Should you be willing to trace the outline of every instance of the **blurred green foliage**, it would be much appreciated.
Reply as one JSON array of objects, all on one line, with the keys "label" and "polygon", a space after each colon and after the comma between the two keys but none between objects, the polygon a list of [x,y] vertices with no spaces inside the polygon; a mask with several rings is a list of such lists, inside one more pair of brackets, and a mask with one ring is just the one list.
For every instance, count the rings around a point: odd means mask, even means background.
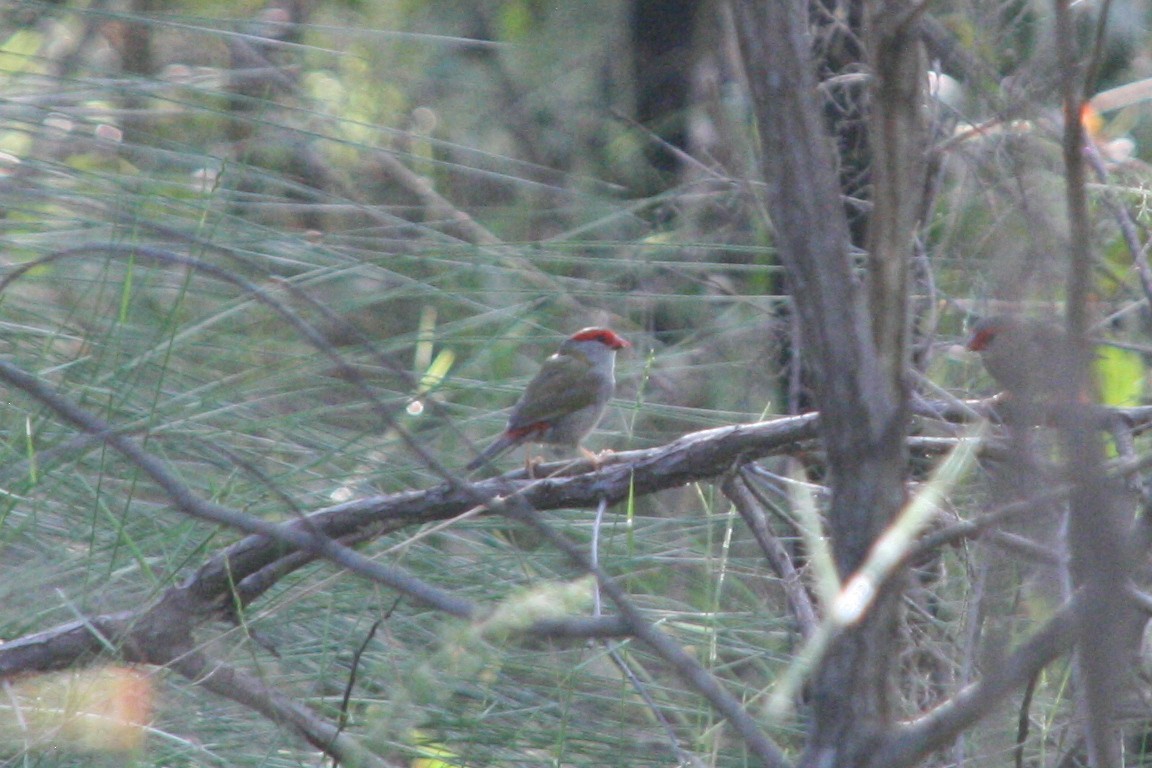
[{"label": "blurred green foliage", "polygon": [[[688,431],[784,414],[798,393],[788,363],[790,302],[753,189],[758,182],[752,129],[732,64],[702,31],[687,160],[672,179],[648,161],[655,135],[629,118],[634,97],[626,4],[604,0],[563,4],[513,0],[459,3],[357,2],[264,6],[259,3],[169,2],[149,12],[105,4],[20,3],[0,10],[0,242],[8,268],[70,250],[73,255],[35,268],[0,293],[0,353],[143,442],[202,497],[277,521],[361,494],[425,487],[440,480],[404,444],[406,430],[450,467],[463,467],[558,340],[583,325],[609,324],[635,344],[619,362],[617,400],[590,447],[644,448]],[[940,315],[924,367],[957,395],[969,392],[976,367],[951,357],[966,315],[999,300],[1059,305],[1061,294],[1061,172],[1038,19],[1028,4],[948,5],[940,14],[964,47],[997,74],[965,83],[962,106],[932,105],[943,170],[923,245],[917,316]],[[411,759],[418,732],[467,764],[671,764],[666,731],[604,647],[508,640],[401,603],[366,651],[349,727],[397,762]],[[14,391],[0,412],[0,637],[15,637],[93,612],[138,608],[237,535],[183,518],[133,467],[98,442],[84,442],[44,407]],[[746,530],[709,489],[688,488],[643,500],[606,523],[600,559],[645,608],[752,707],[758,707],[797,640],[779,589]],[[328,716],[335,717],[354,648],[394,598],[321,565],[288,578],[233,627],[204,638],[216,655],[260,673]],[[560,556],[501,520],[473,519],[415,540],[379,541],[368,550],[497,610],[561,587],[576,574]],[[253,714],[172,679],[143,765],[313,765],[316,756]],[[618,648],[688,747],[718,766],[746,764],[716,715],[635,642]],[[937,613],[909,629],[932,647],[906,662],[945,669],[956,660],[926,660],[952,636],[971,587],[962,554],[946,553],[933,589]],[[1113,213],[1097,198],[1096,224],[1111,276],[1102,317],[1142,301]],[[357,376],[353,378],[247,289],[196,268],[199,262],[245,278],[314,327]],[[1148,228],[1146,142],[1112,177],[1138,224]],[[554,519],[575,540],[591,540],[589,512]],[[185,264],[131,257],[131,246],[162,248]],[[793,723],[775,726],[773,736],[794,749],[804,737]],[[1134,135],[1148,135],[1148,106],[1126,114]],[[1151,76],[1134,59],[1115,82]],[[26,756],[30,765],[70,765],[67,757]],[[391,421],[368,405],[361,382],[387,407]],[[1127,333],[1146,339],[1146,307]],[[918,699],[922,705],[939,693],[923,676]],[[1129,380],[1145,376],[1142,357],[1126,365]],[[145,70],[130,66],[141,48],[151,55]],[[252,636],[269,639],[281,656],[270,657]],[[990,129],[955,139],[976,122]]]}]

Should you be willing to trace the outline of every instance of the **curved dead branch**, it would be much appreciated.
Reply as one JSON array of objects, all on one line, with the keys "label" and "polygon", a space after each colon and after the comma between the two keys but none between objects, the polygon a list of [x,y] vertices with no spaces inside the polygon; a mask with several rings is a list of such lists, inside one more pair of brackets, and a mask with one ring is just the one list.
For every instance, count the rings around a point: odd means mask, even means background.
[{"label": "curved dead branch", "polygon": [[[479,618],[483,609],[467,601],[443,603],[440,588],[355,553],[352,547],[408,528],[467,515],[496,513],[542,525],[541,513],[564,508],[592,508],[688,484],[729,479],[734,469],[763,457],[808,448],[818,435],[818,413],[695,432],[661,447],[603,455],[595,466],[585,460],[536,466],[537,479],[521,471],[471,483],[455,480],[424,490],[368,497],[322,509],[276,526],[194,498],[130,437],[87,415],[60,410],[47,385],[34,386],[19,370],[0,361],[0,377],[46,403],[96,441],[107,441],[131,459],[149,458],[142,467],[166,490],[177,508],[194,516],[253,533],[212,556],[183,582],[143,608],[74,621],[0,645],[0,677],[73,667],[112,653],[129,662],[162,665],[282,723],[303,738],[333,754],[353,755],[362,748],[353,740],[330,742],[331,726],[281,693],[249,682],[243,672],[209,660],[196,645],[193,634],[210,620],[234,619],[239,609],[260,597],[282,577],[322,558],[459,618]],[[633,636],[659,644],[664,637],[625,602],[618,616],[549,618],[524,630],[530,635],[575,639]],[[984,685],[962,694],[954,705],[893,733],[884,748],[901,759],[939,740],[970,717],[971,701],[1003,696],[1003,686]],[[1018,661],[1027,671],[1064,651],[1070,642],[1063,624],[1057,622],[1031,644],[1044,649]],[[1149,408],[1104,413],[1103,417],[1137,431],[1152,420]],[[768,764],[783,765],[772,743],[761,738],[761,755]],[[949,415],[959,420],[988,410],[977,403]],[[693,680],[698,670],[686,661],[684,673],[692,686],[713,701]],[[967,535],[979,535],[983,527],[974,525]]]}]

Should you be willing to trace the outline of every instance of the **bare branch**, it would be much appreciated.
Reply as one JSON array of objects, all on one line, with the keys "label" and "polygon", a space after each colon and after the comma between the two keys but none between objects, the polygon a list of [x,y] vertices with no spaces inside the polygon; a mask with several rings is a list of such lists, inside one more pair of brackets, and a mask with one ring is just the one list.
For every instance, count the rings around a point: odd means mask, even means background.
[{"label": "bare branch", "polygon": [[870,764],[892,768],[915,765],[926,755],[949,744],[962,731],[984,717],[1006,697],[1026,684],[1035,674],[1072,647],[1074,626],[1083,609],[1084,600],[1078,596],[1057,613],[1044,627],[1025,642],[996,668],[988,670],[981,680],[966,687],[949,701],[910,723],[899,727],[885,737],[874,752]]},{"label": "bare branch", "polygon": [[672,638],[654,626],[628,598],[623,589],[594,564],[589,556],[543,520],[536,511],[514,499],[504,512],[509,518],[522,522],[538,532],[553,545],[581,568],[595,576],[602,590],[615,605],[634,636],[643,641],[671,666],[682,679],[709,702],[734,728],[752,753],[756,755],[766,768],[786,768],[791,765],[782,752],[764,733],[750,711],[722,685]]},{"label": "bare branch", "polygon": [[201,652],[191,652],[172,659],[168,666],[198,685],[220,696],[237,702],[261,714],[273,722],[283,725],[329,755],[347,764],[369,766],[376,768],[396,768],[396,764],[384,760],[346,733],[341,733],[337,727],[283,693],[271,687],[254,675],[221,662],[213,661]]},{"label": "bare branch", "polygon": [[742,478],[734,475],[725,480],[723,487],[724,494],[733,504],[756,539],[769,564],[779,577],[801,637],[807,641],[817,629],[819,621],[814,603],[791,557],[784,546],[767,525],[766,515],[756,500],[757,496],[753,487]]},{"label": "bare branch", "polygon": [[[910,257],[922,177],[912,189],[895,189],[912,173],[923,177],[924,149],[915,132],[908,147],[891,135],[884,177],[893,190],[884,196],[886,222],[871,244],[885,250],[870,256],[874,270],[872,287],[879,306],[866,308],[849,255],[849,233],[830,142],[821,120],[805,3],[788,0],[737,0],[733,3],[740,50],[757,124],[766,205],[780,259],[786,269],[822,415],[821,434],[833,483],[828,528],[837,568],[845,579],[864,562],[875,540],[900,510],[905,495],[907,398],[903,382],[907,315],[907,261]],[[855,764],[866,756],[872,731],[885,728],[890,719],[898,584],[888,583],[866,618],[836,638],[812,684],[813,723],[803,765]],[[920,120],[923,71],[909,72],[921,59],[919,39],[913,28],[921,7],[907,2],[853,4],[873,19],[889,19],[880,26],[891,37],[865,41],[886,62],[873,75],[894,78],[873,91],[900,95],[896,122]],[[897,41],[909,51],[878,52],[876,47]],[[896,157],[901,150],[913,153],[906,161]]]},{"label": "bare branch", "polygon": [[405,593],[415,599],[457,616],[466,617],[473,615],[476,610],[471,602],[428,585],[396,567],[384,565],[361,555],[314,531],[310,519],[305,518],[293,526],[280,525],[238,512],[200,498],[167,469],[163,462],[143,449],[137,441],[119,433],[108,423],[81,408],[52,390],[45,382],[9,363],[0,360],[0,379],[49,406],[68,423],[90,434],[101,436],[114,448],[151,477],[179,510],[193,517],[257,535],[323,556],[355,572]]},{"label": "bare branch", "polygon": [[908,272],[924,194],[927,163],[927,128],[924,115],[927,67],[919,41],[920,31],[917,22],[925,6],[901,0],[866,3],[870,59],[875,72],[871,82],[875,107],[869,110],[869,126],[872,155],[873,208],[869,221],[869,309],[874,322],[873,336],[882,371],[899,385],[907,365],[909,327]]},{"label": "bare branch", "polygon": [[1124,595],[1134,553],[1126,536],[1128,515],[1122,487],[1104,472],[1104,444],[1090,414],[1078,402],[1078,394],[1090,390],[1090,349],[1085,335],[1089,322],[1090,304],[1094,292],[1093,246],[1086,193],[1085,132],[1082,120],[1085,84],[1069,0],[1054,0],[1056,46],[1063,111],[1063,148],[1065,192],[1069,230],[1067,272],[1067,328],[1074,363],[1068,371],[1058,371],[1068,382],[1064,399],[1071,407],[1059,430],[1065,461],[1065,476],[1073,485],[1069,506],[1067,535],[1072,585],[1082,591],[1085,605],[1076,622],[1078,650],[1077,665],[1083,687],[1081,708],[1086,716],[1085,738],[1090,763],[1098,768],[1109,768],[1122,764],[1119,737],[1114,724],[1116,708],[1129,684],[1128,668],[1140,640],[1136,611]]},{"label": "bare branch", "polygon": [[[102,651],[130,645],[137,660],[166,658],[172,645],[183,644],[197,625],[214,617],[231,616],[235,606],[248,604],[285,575],[321,557],[457,616],[475,617],[478,609],[472,604],[397,569],[363,557],[347,547],[411,526],[455,517],[476,506],[476,498],[516,497],[524,504],[538,510],[595,506],[601,498],[612,504],[631,495],[645,494],[723,475],[731,466],[779,451],[815,436],[817,413],[757,424],[732,426],[691,434],[661,448],[612,454],[603,459],[599,470],[577,475],[531,480],[520,472],[480,482],[465,490],[444,484],[428,490],[365,498],[318,511],[302,519],[275,525],[199,499],[132,440],[112,433],[106,424],[79,409],[24,372],[0,361],[0,378],[29,392],[90,433],[102,436],[148,473],[173,499],[178,508],[196,517],[252,533],[211,558],[181,585],[171,589],[155,603],[140,611],[90,619],[0,645],[0,676],[22,672],[65,668]],[[616,618],[549,620],[529,630],[536,635],[574,638],[620,636],[625,630]],[[142,622],[149,627],[167,627],[167,634],[154,637],[140,628]],[[540,470],[575,469],[572,462],[541,466]]]}]

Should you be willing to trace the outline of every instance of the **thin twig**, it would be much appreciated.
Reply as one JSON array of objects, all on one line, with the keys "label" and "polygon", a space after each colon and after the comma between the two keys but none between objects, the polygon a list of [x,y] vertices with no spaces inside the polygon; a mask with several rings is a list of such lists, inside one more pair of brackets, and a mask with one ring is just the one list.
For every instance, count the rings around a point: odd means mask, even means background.
[{"label": "thin twig", "polygon": [[1099,149],[1092,140],[1085,142],[1084,156],[1104,188],[1103,199],[1106,206],[1112,213],[1135,268],[1146,302],[1152,307],[1152,267],[1148,262],[1147,245],[1141,245],[1136,223],[1127,207],[1118,199],[1111,187],[1108,173]]},{"label": "thin twig", "polygon": [[982,679],[965,687],[951,699],[922,716],[893,730],[879,741],[872,754],[872,764],[898,768],[915,765],[926,755],[945,746],[958,734],[983,717],[1006,697],[1035,676],[1038,671],[1072,648],[1074,628],[1084,601],[1074,596],[1047,624],[1021,644],[1013,653],[993,668],[986,670]]},{"label": "thin twig", "polygon": [[600,587],[615,606],[632,630],[632,634],[650,647],[676,671],[680,678],[706,699],[736,730],[747,747],[767,768],[786,768],[791,765],[780,749],[764,733],[751,713],[706,670],[672,638],[655,627],[631,601],[617,582],[592,563],[590,557],[541,518],[536,511],[522,504],[510,505],[501,511],[510,518],[525,524],[535,530],[583,570],[595,576]]},{"label": "thin twig", "polygon": [[190,652],[168,661],[169,667],[206,690],[239,703],[261,714],[273,722],[283,724],[318,748],[348,764],[373,768],[396,768],[349,735],[340,733],[338,728],[317,715],[306,707],[273,688],[254,675],[221,662],[211,660],[202,652]]},{"label": "thin twig", "polygon": [[396,567],[382,564],[361,555],[326,537],[297,526],[285,526],[239,512],[201,498],[182,482],[157,458],[143,449],[137,441],[116,432],[111,425],[79,407],[53,390],[42,380],[5,361],[0,361],[0,379],[49,406],[64,421],[90,434],[103,436],[109,444],[147,474],[161,488],[176,507],[190,516],[261,536],[318,554],[364,577],[387,585],[417,600],[456,616],[471,617],[477,612],[473,603],[422,581]]},{"label": "thin twig", "polygon": [[1038,673],[1030,679],[1025,688],[1023,698],[1020,705],[1018,717],[1016,742],[1014,747],[1015,768],[1024,768],[1024,749],[1029,732],[1031,703],[1039,677]]},{"label": "thin twig", "polygon": [[788,551],[768,526],[764,512],[756,506],[757,490],[741,475],[730,476],[722,485],[723,492],[732,503],[752,533],[767,561],[779,578],[801,637],[806,640],[810,638],[820,623],[814,603]]}]

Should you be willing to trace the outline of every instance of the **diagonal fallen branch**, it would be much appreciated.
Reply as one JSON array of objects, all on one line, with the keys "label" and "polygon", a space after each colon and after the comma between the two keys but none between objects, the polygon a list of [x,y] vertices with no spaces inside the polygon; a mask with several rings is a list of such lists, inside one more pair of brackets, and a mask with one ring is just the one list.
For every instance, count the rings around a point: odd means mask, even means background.
[{"label": "diagonal fallen branch", "polygon": [[[133,649],[132,660],[145,662],[169,657],[171,645],[187,641],[195,627],[209,620],[231,615],[232,609],[256,599],[285,575],[320,557],[328,558],[339,542],[337,563],[347,565],[348,547],[410,527],[455,517],[474,508],[478,497],[492,499],[516,497],[519,503],[538,511],[595,506],[601,498],[612,504],[625,498],[723,476],[731,466],[785,450],[815,436],[816,413],[770,421],[695,432],[658,448],[612,454],[604,458],[599,469],[591,472],[588,462],[541,465],[539,473],[564,469],[565,475],[532,480],[520,472],[474,483],[464,488],[444,484],[425,490],[369,497],[316,511],[308,516],[275,526],[275,533],[258,533],[244,538],[213,556],[182,584],[167,591],[157,602],[139,610],[65,625],[0,645],[0,676],[66,667],[106,649],[110,637],[118,647]],[[578,621],[578,626],[550,621],[553,633],[580,637],[595,633],[618,634],[621,628],[613,622]],[[436,588],[422,582],[407,594],[417,600]],[[462,611],[431,602],[434,606],[457,615],[473,615],[474,606]],[[333,546],[292,549],[311,540],[327,541]],[[390,585],[405,592],[404,584]]]},{"label": "diagonal fallen branch", "polygon": [[[590,508],[692,483],[713,481],[730,476],[732,468],[770,455],[791,452],[817,438],[818,413],[726,427],[689,434],[665,446],[608,455],[595,467],[584,461],[537,466],[538,480],[517,472],[469,484],[455,479],[430,489],[369,497],[330,507],[279,525],[253,521],[244,514],[184,497],[187,490],[157,461],[146,462],[158,484],[170,491],[174,505],[190,514],[252,533],[216,554],[184,581],[150,605],[134,610],[83,619],[0,644],[0,676],[73,667],[112,651],[127,661],[165,665],[201,682],[204,669],[218,667],[199,654],[193,633],[208,621],[234,617],[234,611],[261,596],[282,577],[318,559],[327,559],[450,614],[476,618],[480,608],[470,603],[440,605],[434,597],[440,589],[404,573],[404,579],[380,578],[382,565],[370,560],[371,568],[362,570],[353,546],[413,526],[479,513],[509,514],[509,504],[529,515],[561,508]],[[525,630],[532,635],[574,638],[634,635],[648,625],[623,616],[551,618]],[[280,712],[282,695],[270,690],[248,705],[289,724],[314,745],[326,738],[328,726],[305,710]],[[139,459],[139,445],[104,422],[89,421],[75,413],[61,413],[95,439],[112,443]],[[0,376],[36,397],[52,399],[41,382],[27,380],[20,370],[0,363]],[[242,686],[234,690],[215,676],[224,689],[216,692],[246,703],[254,691]],[[1150,419],[1144,408],[1123,414],[1129,427],[1137,430]],[[360,747],[352,742],[331,751],[354,754]],[[938,740],[937,725],[931,735],[906,737]],[[890,750],[907,749],[893,741]]]},{"label": "diagonal fallen branch", "polygon": [[[328,508],[269,529],[236,512],[172,493],[175,505],[192,515],[245,530],[261,530],[218,553],[179,586],[171,588],[156,602],[138,610],[86,618],[0,645],[0,676],[72,667],[111,651],[127,661],[167,666],[294,729],[303,738],[337,756],[354,756],[361,750],[357,741],[329,742],[330,726],[277,691],[254,683],[238,671],[208,660],[197,648],[193,632],[209,620],[230,616],[237,605],[253,600],[284,575],[318,558],[330,559],[372,579],[373,573],[356,567],[351,546],[412,525],[453,518],[476,508],[476,499],[488,499],[495,513],[509,515],[514,507],[521,516],[563,507],[593,506],[601,499],[609,502],[724,475],[734,465],[784,450],[815,437],[816,414],[717,429],[690,435],[660,448],[616,454],[604,459],[598,468],[572,464],[544,465],[539,471],[564,471],[564,475],[535,480],[517,473],[472,484],[448,483],[423,491],[372,497]],[[784,765],[780,754],[719,683],[652,625],[620,593],[613,593],[623,613],[619,616],[550,619],[526,630],[530,633],[572,637],[636,635],[679,660],[678,670],[710,700],[728,704],[724,711],[757,753],[771,757],[771,764]],[[71,421],[137,459],[149,459],[132,440],[55,402]],[[20,384],[26,390],[52,399],[14,369],[0,364],[0,377]],[[145,461],[160,486],[180,491],[161,466]],[[476,617],[477,609],[469,603],[464,610],[425,599],[435,607],[457,616]],[[410,597],[435,594],[439,589],[416,579]],[[405,592],[405,584],[389,580],[388,584]],[[609,579],[602,587],[617,589]]]},{"label": "diagonal fallen branch", "polygon": [[[684,485],[723,478],[733,466],[791,450],[816,437],[818,413],[700,431],[655,448],[615,453],[602,458],[596,470],[586,461],[540,465],[537,473],[560,472],[556,476],[531,479],[521,471],[466,485],[441,484],[430,489],[367,497],[316,511],[306,517],[261,529],[275,532],[251,534],[214,555],[184,581],[150,605],[133,611],[66,624],[0,645],[0,677],[25,672],[66,668],[107,649],[110,637],[118,648],[137,649],[127,655],[138,661],[166,657],[176,637],[190,638],[193,629],[210,620],[233,617],[235,609],[254,601],[286,575],[322,557],[346,566],[351,547],[410,527],[453,518],[476,508],[476,498],[494,499],[516,497],[519,503],[541,512],[565,508],[593,508],[602,500],[611,503]],[[615,618],[593,619],[575,617],[569,620],[551,619],[528,631],[536,634],[576,638],[620,635],[624,629]],[[417,601],[436,588],[405,574],[415,586],[409,591],[404,580],[390,585]],[[1124,410],[1121,415],[1137,430],[1152,418],[1152,408]],[[980,525],[968,524],[947,537],[980,535]],[[468,606],[435,606],[458,615],[474,615],[475,606]],[[309,540],[325,540],[330,547],[297,548]],[[941,545],[930,536],[925,544]],[[330,558],[336,547],[342,556]],[[361,574],[372,579],[374,571]]]}]

